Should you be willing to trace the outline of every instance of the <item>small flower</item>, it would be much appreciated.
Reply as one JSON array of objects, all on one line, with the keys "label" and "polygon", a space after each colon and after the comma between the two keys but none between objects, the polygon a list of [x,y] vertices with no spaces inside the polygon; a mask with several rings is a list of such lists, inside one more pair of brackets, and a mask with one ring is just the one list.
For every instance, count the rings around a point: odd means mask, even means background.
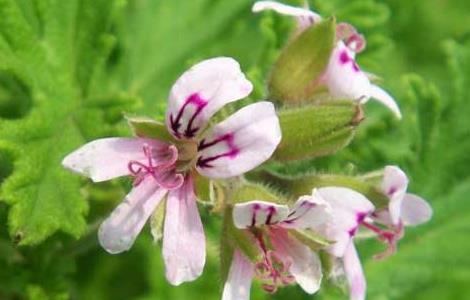
[{"label": "small flower", "polygon": [[376,223],[386,226],[389,230],[384,230],[377,226],[369,225],[369,229],[373,231],[386,242],[389,244],[388,250],[381,254],[377,255],[378,258],[382,258],[394,253],[396,250],[396,242],[404,236],[404,226],[416,226],[428,222],[432,216],[432,209],[426,201],[417,195],[406,193],[408,185],[408,178],[404,172],[397,166],[387,166],[385,169],[380,189],[389,199],[389,206],[376,211],[371,215],[371,219]]},{"label": "small flower", "polygon": [[[356,250],[353,241],[360,227],[373,232],[379,240],[389,244],[387,251],[376,256],[376,258],[383,258],[395,252],[397,242],[403,235],[403,226],[413,226],[427,222],[431,217],[432,211],[428,203],[416,195],[406,194],[408,180],[405,174],[397,167],[390,166],[385,169],[382,190],[390,199],[389,207],[377,211],[374,206],[365,196],[351,189],[339,187],[330,187],[320,188],[315,192],[331,207],[332,215],[331,221],[322,228],[316,228],[324,235],[335,243],[329,247],[328,252],[334,257],[340,259],[350,288],[350,299],[365,299],[366,283],[361,264]],[[390,227],[384,229],[374,223]]]},{"label": "small flower", "polygon": [[271,156],[279,142],[281,137],[279,122],[272,104],[268,102],[260,102],[244,107],[220,123],[210,127],[210,118],[226,104],[246,97],[252,91],[252,86],[241,71],[238,63],[234,59],[223,57],[207,60],[195,65],[181,76],[171,89],[166,117],[167,129],[174,138],[170,141],[162,141],[143,137],[127,138],[105,138],[92,141],[70,154],[62,162],[66,168],[91,178],[95,183],[122,176],[134,176],[134,186],[125,199],[102,224],[98,234],[100,243],[106,251],[113,254],[129,250],[148,219],[166,196],[166,211],[163,236],[163,255],[166,267],[166,276],[169,282],[175,285],[196,279],[202,272],[205,262],[205,239],[202,223],[197,207],[192,178],[198,174],[211,178],[225,178],[240,175],[258,166]]},{"label": "small flower", "polygon": [[[316,81],[317,84],[326,85],[331,96],[338,99],[352,99],[364,103],[371,98],[375,99],[380,102],[388,108],[399,118],[401,118],[401,113],[394,99],[385,91],[378,86],[371,83],[369,79],[371,75],[361,70],[355,60],[355,55],[365,49],[365,40],[363,36],[359,34],[352,25],[346,23],[342,23],[337,25],[336,31],[337,41],[336,45],[331,55],[327,68],[323,73]],[[295,17],[297,24],[297,34],[321,21],[321,16],[314,12],[303,8],[293,7],[272,1],[257,1],[253,7],[253,12],[259,12],[265,10],[273,10],[281,14]]]},{"label": "small flower", "polygon": [[247,259],[239,250],[235,251],[228,277],[224,287],[222,300],[238,300],[249,299],[249,292],[253,276],[261,280],[263,288],[270,293],[274,293],[280,287],[297,282],[307,293],[312,294],[319,289],[322,276],[320,259],[317,254],[290,234],[288,230],[303,229],[320,226],[329,219],[329,208],[327,204],[314,196],[306,196],[299,199],[292,209],[285,205],[280,205],[262,201],[255,201],[234,205],[233,214],[234,226],[240,229],[252,230],[253,241],[259,248],[261,254],[261,259],[255,263]]}]

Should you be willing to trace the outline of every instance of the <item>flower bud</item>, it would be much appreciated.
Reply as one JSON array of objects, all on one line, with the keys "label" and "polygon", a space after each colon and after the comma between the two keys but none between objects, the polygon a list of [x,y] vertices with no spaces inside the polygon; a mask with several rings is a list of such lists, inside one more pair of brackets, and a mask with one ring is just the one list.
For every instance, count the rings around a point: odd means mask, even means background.
[{"label": "flower bud", "polygon": [[336,23],[334,18],[330,18],[308,28],[290,42],[282,52],[279,58],[275,64],[269,79],[268,86],[270,99],[286,103],[292,103],[307,102],[311,100],[315,94],[321,91],[322,85],[320,84],[321,76],[327,67],[335,42]]},{"label": "flower bud", "polygon": [[281,111],[279,115],[282,133],[282,140],[273,156],[274,159],[282,162],[303,159],[308,159],[327,155],[335,152],[347,146],[353,137],[357,126],[363,120],[363,112],[361,106],[350,101],[337,101],[325,103],[321,105],[307,106],[300,108]]}]

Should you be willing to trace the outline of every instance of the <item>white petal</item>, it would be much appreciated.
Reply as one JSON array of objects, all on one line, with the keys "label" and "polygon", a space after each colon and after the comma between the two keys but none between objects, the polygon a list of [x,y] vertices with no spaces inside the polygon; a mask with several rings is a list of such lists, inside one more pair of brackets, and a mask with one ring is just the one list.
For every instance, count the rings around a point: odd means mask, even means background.
[{"label": "white petal", "polygon": [[304,196],[300,197],[291,210],[288,216],[280,225],[286,228],[297,228],[301,229],[310,228],[314,229],[319,226],[320,226],[328,221],[331,221],[332,215],[331,208],[329,204],[322,198],[318,196],[316,192],[311,196]]},{"label": "white petal", "polygon": [[392,222],[395,226],[399,223],[401,212],[402,201],[405,195],[408,185],[408,178],[404,172],[398,167],[394,166],[387,166],[384,170],[383,180],[382,181],[381,188],[383,193],[388,196],[390,200],[389,205],[389,211]]},{"label": "white petal", "polygon": [[267,225],[277,224],[278,223],[286,218],[289,212],[289,208],[285,205],[280,205],[268,202],[260,201],[250,201],[252,202],[240,203],[235,205],[233,211],[233,215],[234,225],[238,228],[242,229],[254,226]]},{"label": "white petal", "polygon": [[137,186],[132,189],[125,199],[101,225],[98,233],[99,241],[102,247],[111,254],[115,254],[129,250],[148,219],[167,192],[165,189],[160,189],[153,179],[149,176]]},{"label": "white petal", "polygon": [[256,13],[262,11],[268,10],[272,10],[280,14],[295,17],[297,21],[300,26],[300,29],[303,29],[317,22],[321,21],[321,16],[314,12],[307,9],[296,7],[291,6],[280,3],[273,1],[258,1],[252,6],[252,11]]},{"label": "white petal", "polygon": [[213,178],[226,178],[240,175],[251,170],[270,158],[279,143],[281,139],[281,131],[278,118],[275,111],[273,103],[267,102],[259,102],[247,106],[241,109],[222,122],[213,127],[210,131],[206,133],[199,145],[200,150],[197,165],[197,170],[203,175]]},{"label": "white petal", "polygon": [[392,111],[398,119],[401,119],[402,117],[400,110],[396,102],[391,95],[390,95],[384,90],[377,86],[372,84],[370,88],[370,97],[374,99],[375,99],[384,105]]},{"label": "white petal", "polygon": [[433,212],[431,207],[427,201],[416,195],[412,194],[406,194],[402,202],[401,213],[401,218],[405,226],[414,226],[422,224],[427,222],[431,219]]},{"label": "white petal", "polygon": [[312,294],[319,290],[322,277],[321,263],[317,254],[294,238],[288,235],[287,231],[282,229],[273,229],[269,231],[271,236],[271,241],[276,252],[281,257],[291,260],[291,265],[289,269],[290,272],[297,282],[307,293]]},{"label": "white petal", "polygon": [[193,191],[193,185],[191,177],[187,177],[184,184],[178,189],[169,191],[166,207],[166,214],[164,223],[163,246],[163,254],[166,270],[166,278],[171,284],[175,285],[194,280],[201,275],[205,262],[205,237],[201,220],[196,203],[196,198]]},{"label": "white petal", "polygon": [[227,280],[224,286],[222,300],[250,300],[250,291],[251,287],[252,279],[254,275],[254,267],[252,263],[246,258],[237,250],[235,250],[233,258],[229,272]]},{"label": "white petal", "polygon": [[361,263],[358,256],[356,249],[353,243],[350,243],[349,247],[347,248],[343,258],[344,268],[345,274],[347,278],[350,290],[350,300],[361,300],[365,299],[366,291],[366,282]]},{"label": "white petal", "polygon": [[239,63],[234,59],[227,57],[218,57],[203,61],[193,66],[180,77],[173,86],[170,93],[166,117],[167,126],[170,132],[177,138],[193,138],[205,127],[209,119],[220,109],[226,104],[244,98],[252,92],[252,85],[241,71]]},{"label": "white petal", "polygon": [[324,78],[332,97],[338,99],[349,99],[364,102],[369,99],[371,87],[370,82],[366,74],[361,71],[354,59],[354,53],[345,46],[343,42],[339,42],[332,53]]},{"label": "white petal", "polygon": [[367,216],[374,211],[374,205],[363,195],[349,188],[337,187],[326,187],[317,189],[318,196],[323,198],[326,202],[330,204],[333,217],[331,222],[326,226],[324,234],[326,235],[328,239],[335,241],[329,250],[334,256],[342,257],[350,243],[352,238],[355,234],[359,225],[364,219]]},{"label": "white petal", "polygon": [[122,176],[129,175],[129,170],[128,165],[130,161],[137,161],[145,163],[147,160],[143,150],[144,144],[156,149],[169,147],[167,144],[152,139],[138,138],[103,138],[88,143],[71,153],[63,159],[62,164],[66,168],[90,178],[95,182],[99,182],[109,180],[113,178]]}]

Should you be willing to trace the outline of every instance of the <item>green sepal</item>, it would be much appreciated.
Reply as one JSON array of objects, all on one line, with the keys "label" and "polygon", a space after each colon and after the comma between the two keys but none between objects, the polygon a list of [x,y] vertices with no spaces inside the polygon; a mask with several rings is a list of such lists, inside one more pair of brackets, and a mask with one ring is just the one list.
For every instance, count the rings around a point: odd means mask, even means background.
[{"label": "green sepal", "polygon": [[231,206],[227,206],[224,212],[222,233],[221,237],[220,252],[221,277],[223,283],[226,280],[230,267],[235,249],[237,249],[251,261],[255,263],[260,260],[261,254],[260,249],[257,245],[254,239],[254,235],[248,230],[237,229],[234,225],[232,213],[233,209]]},{"label": "green sepal", "polygon": [[151,231],[154,241],[155,242],[156,242],[160,241],[163,237],[163,231],[165,214],[166,206],[166,201],[162,201],[157,207],[151,216],[150,223]]},{"label": "green sepal", "polygon": [[304,175],[298,178],[281,179],[278,183],[285,187],[289,188],[294,195],[299,196],[309,194],[311,194],[313,188],[317,188],[333,186],[350,188],[362,194],[367,198],[378,208],[387,206],[390,200],[380,190],[375,180],[370,181],[359,176],[335,175],[323,175],[315,174],[313,175]]},{"label": "green sepal", "polygon": [[317,83],[321,75],[325,71],[335,44],[335,39],[336,23],[334,18],[330,18],[310,27],[304,31],[291,42],[287,46],[282,52],[274,66],[268,82],[269,99],[287,103],[309,102],[322,86]]},{"label": "green sepal", "polygon": [[139,137],[144,137],[156,139],[162,141],[174,142],[174,139],[169,132],[165,124],[161,122],[152,119],[148,117],[136,116],[130,116],[126,115],[125,117],[128,123],[132,130],[133,134]]},{"label": "green sepal", "polygon": [[214,203],[214,197],[213,184],[212,184],[210,179],[204,176],[199,175],[198,173],[194,172],[192,177],[193,177],[194,192],[195,192],[198,201],[205,205],[210,205]]},{"label": "green sepal", "polygon": [[353,137],[357,126],[363,118],[363,113],[361,107],[352,101],[348,100],[343,100],[339,101],[333,101],[319,105],[308,106],[300,108],[284,110],[279,112],[279,116],[282,133],[282,140],[273,156],[274,159],[282,162],[303,159],[309,159],[334,153],[348,145]]},{"label": "green sepal", "polygon": [[242,184],[234,189],[231,194],[231,200],[230,198],[232,204],[241,203],[257,200],[275,203],[278,204],[285,204],[289,201],[283,196],[266,186],[261,184],[248,182],[243,182]]},{"label": "green sepal", "polygon": [[290,234],[313,251],[317,251],[326,247],[332,244],[333,242],[318,234],[314,232],[309,230],[293,229],[289,230],[289,235]]}]

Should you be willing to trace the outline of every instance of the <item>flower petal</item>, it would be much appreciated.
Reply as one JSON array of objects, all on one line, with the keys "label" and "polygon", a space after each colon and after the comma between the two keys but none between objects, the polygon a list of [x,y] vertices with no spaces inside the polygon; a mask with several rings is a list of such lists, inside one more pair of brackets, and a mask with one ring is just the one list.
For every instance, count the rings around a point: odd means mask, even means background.
[{"label": "flower petal", "polygon": [[363,72],[361,70],[354,59],[354,53],[346,47],[344,43],[340,41],[334,49],[329,62],[324,78],[326,84],[332,97],[335,98],[350,99],[360,101],[366,101],[370,96],[371,85],[367,75]]},{"label": "flower petal", "polygon": [[280,14],[295,17],[299,25],[299,28],[302,30],[306,28],[314,23],[321,21],[321,16],[314,12],[307,9],[296,7],[291,6],[280,3],[273,1],[258,1],[253,5],[252,10],[255,13],[266,10],[272,10]]},{"label": "flower petal", "polygon": [[402,202],[406,192],[408,185],[408,179],[406,175],[399,167],[395,166],[386,166],[384,170],[383,181],[382,179],[381,189],[384,194],[388,196],[390,200],[389,205],[389,211],[391,220],[394,225],[398,224],[400,219]]},{"label": "flower petal", "polygon": [[137,186],[132,189],[125,199],[101,225],[98,234],[100,244],[108,253],[115,254],[129,250],[148,219],[167,192],[167,190],[160,188],[151,177],[147,177]]},{"label": "flower petal", "polygon": [[384,105],[392,111],[398,119],[402,118],[401,112],[396,102],[391,95],[381,88],[375,85],[371,84],[370,89],[370,97],[377,100],[378,101]]},{"label": "flower petal", "polygon": [[66,168],[90,178],[95,182],[99,182],[109,180],[113,178],[122,176],[129,175],[129,170],[128,165],[130,161],[138,161],[146,164],[147,159],[143,150],[144,146],[147,145],[155,149],[161,150],[166,149],[168,145],[153,139],[137,138],[103,138],[88,143],[71,153],[63,159],[62,164]]},{"label": "flower petal", "polygon": [[169,282],[174,285],[178,285],[184,282],[191,281],[195,279],[201,275],[205,262],[205,238],[201,219],[197,208],[195,195],[193,191],[193,185],[191,177],[187,176],[184,183],[179,189],[169,191],[166,206],[166,214],[164,223],[163,244],[163,253],[166,269],[166,277]]},{"label": "flower petal", "polygon": [[325,187],[317,189],[317,194],[330,204],[333,217],[331,223],[326,226],[323,233],[329,239],[336,242],[328,249],[334,256],[342,257],[350,243],[352,238],[356,233],[358,226],[364,219],[367,216],[374,211],[374,205],[363,195],[349,188],[337,187]]},{"label": "flower petal", "polygon": [[226,57],[218,57],[203,61],[193,66],[180,77],[173,86],[170,93],[166,117],[166,122],[169,132],[173,134],[176,138],[194,138],[197,134],[203,130],[211,116],[213,115],[226,104],[244,98],[252,92],[252,85],[246,78],[242,72],[239,63],[232,58]]},{"label": "flower petal", "polygon": [[401,219],[406,226],[414,226],[422,224],[427,222],[431,219],[433,212],[431,207],[427,201],[416,195],[412,194],[406,194],[402,202],[401,211]]},{"label": "flower petal", "polygon": [[361,263],[355,247],[354,243],[350,243],[345,252],[343,259],[344,268],[345,274],[347,278],[350,290],[350,300],[361,300],[365,299],[366,291],[366,282]]},{"label": "flower petal", "polygon": [[250,293],[251,285],[254,274],[254,267],[252,263],[246,258],[237,250],[235,250],[233,258],[229,272],[227,280],[225,283],[223,293],[222,300],[250,300]]},{"label": "flower petal", "polygon": [[268,202],[260,201],[250,201],[252,202],[240,203],[235,205],[233,211],[233,218],[235,227],[242,229],[254,226],[267,225],[277,224],[278,223],[286,218],[289,212],[289,208],[285,205],[280,205]]},{"label": "flower petal", "polygon": [[296,281],[307,293],[312,294],[319,290],[322,277],[321,264],[320,260],[317,254],[312,251],[293,237],[289,236],[287,231],[281,228],[272,228],[270,231],[271,241],[276,252],[279,256],[290,261],[291,264],[289,270]]},{"label": "flower petal", "polygon": [[199,155],[197,163],[197,170],[203,175],[213,178],[226,178],[240,175],[256,167],[271,157],[272,154],[281,140],[281,131],[278,118],[275,111],[273,103],[267,102],[259,102],[247,106],[241,109],[222,122],[213,127],[210,131],[206,133],[199,145]]},{"label": "flower petal", "polygon": [[288,216],[280,225],[286,228],[294,228],[303,229],[310,228],[314,229],[319,226],[320,226],[326,222],[331,220],[332,215],[330,206],[324,199],[317,195],[316,189],[312,196],[303,196],[299,198],[290,212]]}]

